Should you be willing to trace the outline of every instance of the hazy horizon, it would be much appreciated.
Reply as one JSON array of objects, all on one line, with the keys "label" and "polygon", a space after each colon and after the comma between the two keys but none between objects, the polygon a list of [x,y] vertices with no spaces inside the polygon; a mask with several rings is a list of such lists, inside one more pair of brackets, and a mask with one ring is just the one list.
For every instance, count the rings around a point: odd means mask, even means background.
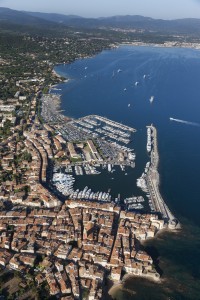
[{"label": "hazy horizon", "polygon": [[105,17],[117,15],[140,15],[157,19],[168,19],[191,18],[200,18],[200,0],[140,0],[139,4],[137,0],[108,0],[95,1],[93,0],[58,0],[56,1],[52,0],[48,0],[48,5],[45,0],[35,0],[34,3],[26,0],[0,0],[0,6],[22,11],[42,12],[51,13],[58,13],[68,15],[78,15],[84,17],[91,17],[95,18],[100,17]]}]

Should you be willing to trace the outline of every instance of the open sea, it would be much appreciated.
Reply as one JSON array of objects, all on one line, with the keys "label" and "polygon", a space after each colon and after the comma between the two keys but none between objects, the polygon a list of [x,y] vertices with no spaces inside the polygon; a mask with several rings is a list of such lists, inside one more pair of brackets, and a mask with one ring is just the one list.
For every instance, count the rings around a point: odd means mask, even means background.
[{"label": "open sea", "polygon": [[[91,114],[101,115],[138,129],[133,137],[132,146],[136,153],[136,165],[135,169],[127,168],[127,177],[118,167],[114,173],[110,174],[103,170],[101,175],[78,178],[75,187],[81,189],[87,184],[94,191],[101,190],[106,192],[111,188],[111,194],[116,197],[119,192],[124,197],[143,194],[135,185],[136,178],[140,177],[148,160],[146,149],[146,126],[153,123],[158,130],[159,168],[161,183],[160,189],[163,197],[169,207],[182,224],[182,230],[178,232],[159,234],[156,238],[145,243],[146,250],[151,254],[162,275],[162,283],[158,284],[144,279],[132,278],[125,283],[125,287],[135,291],[135,295],[116,288],[112,294],[114,299],[120,300],[141,299],[153,299],[200,300],[200,294],[200,51],[191,49],[123,46],[116,49],[105,51],[94,57],[75,61],[69,65],[60,65],[55,67],[55,71],[66,78],[70,78],[69,82],[61,84],[56,87],[62,90],[55,91],[62,94],[61,108],[65,115],[76,118]],[[153,104],[148,100],[154,95]],[[170,120],[170,118],[178,119],[179,121]]]}]

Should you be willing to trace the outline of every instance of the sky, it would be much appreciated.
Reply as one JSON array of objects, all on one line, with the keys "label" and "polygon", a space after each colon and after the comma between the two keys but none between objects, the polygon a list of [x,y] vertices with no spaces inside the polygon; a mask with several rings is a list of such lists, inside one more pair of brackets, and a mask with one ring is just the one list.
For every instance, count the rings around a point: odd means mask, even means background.
[{"label": "sky", "polygon": [[150,17],[155,18],[170,19],[183,18],[200,18],[200,0],[0,0],[0,7],[8,7],[12,9],[29,11],[62,13],[63,14],[70,14],[79,15],[85,17],[103,17],[117,15],[141,15]]}]

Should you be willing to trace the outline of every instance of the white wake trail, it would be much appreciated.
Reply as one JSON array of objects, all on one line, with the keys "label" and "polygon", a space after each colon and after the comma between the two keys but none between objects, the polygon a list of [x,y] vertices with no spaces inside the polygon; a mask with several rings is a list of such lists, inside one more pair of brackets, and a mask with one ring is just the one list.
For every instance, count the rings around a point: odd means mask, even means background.
[{"label": "white wake trail", "polygon": [[199,123],[191,122],[179,119],[171,118],[170,116],[170,120],[173,121],[185,124],[195,126],[200,127],[200,124]]}]

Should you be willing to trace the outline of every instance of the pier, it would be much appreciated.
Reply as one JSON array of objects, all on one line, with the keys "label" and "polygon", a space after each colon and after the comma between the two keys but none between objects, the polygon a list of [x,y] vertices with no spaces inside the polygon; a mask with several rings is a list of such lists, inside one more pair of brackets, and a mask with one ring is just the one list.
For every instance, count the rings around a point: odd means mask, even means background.
[{"label": "pier", "polygon": [[134,133],[135,131],[136,133],[136,129],[133,128],[123,124],[113,121],[110,120],[104,117],[96,115],[91,115],[89,116],[97,119],[110,125],[115,127],[120,128],[123,130],[129,131]]},{"label": "pier", "polygon": [[164,220],[168,223],[168,227],[171,228],[176,228],[180,227],[180,225],[164,201],[161,195],[159,190],[160,178],[158,171],[159,156],[158,152],[157,139],[157,131],[156,129],[153,125],[146,127],[151,129],[152,142],[151,159],[151,164],[147,173],[146,181],[147,185],[155,211],[159,212]]}]

